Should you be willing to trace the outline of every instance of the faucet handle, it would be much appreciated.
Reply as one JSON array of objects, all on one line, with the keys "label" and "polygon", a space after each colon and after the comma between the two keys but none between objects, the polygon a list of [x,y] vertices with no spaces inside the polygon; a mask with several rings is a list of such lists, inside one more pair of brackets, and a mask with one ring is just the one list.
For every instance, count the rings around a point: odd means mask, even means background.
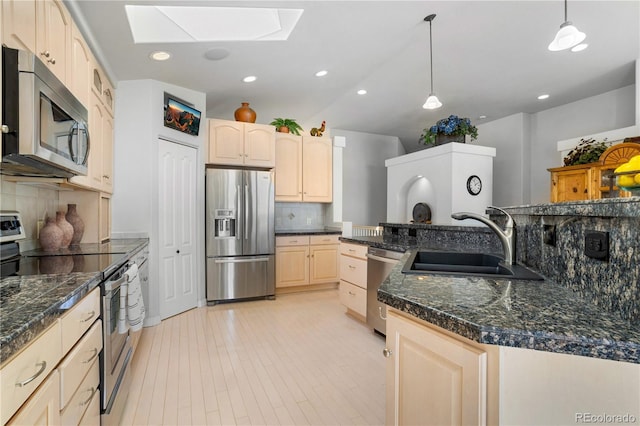
[{"label": "faucet handle", "polygon": [[508,212],[501,208],[494,206],[488,206],[489,209],[492,209],[497,210],[504,214],[507,218],[507,221],[505,225],[505,228],[513,228],[514,224],[513,218],[511,216]]}]

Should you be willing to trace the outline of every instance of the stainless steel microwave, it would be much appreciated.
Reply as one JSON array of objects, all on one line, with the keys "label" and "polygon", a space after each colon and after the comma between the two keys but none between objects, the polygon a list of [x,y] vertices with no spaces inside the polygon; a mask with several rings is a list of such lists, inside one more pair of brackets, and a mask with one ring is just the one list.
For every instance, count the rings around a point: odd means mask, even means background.
[{"label": "stainless steel microwave", "polygon": [[87,109],[81,103],[47,67],[43,62],[30,52],[8,48],[2,46],[2,162],[0,169],[3,174],[34,176],[63,177],[71,177],[77,175],[86,175],[90,143],[87,123],[88,119]]}]

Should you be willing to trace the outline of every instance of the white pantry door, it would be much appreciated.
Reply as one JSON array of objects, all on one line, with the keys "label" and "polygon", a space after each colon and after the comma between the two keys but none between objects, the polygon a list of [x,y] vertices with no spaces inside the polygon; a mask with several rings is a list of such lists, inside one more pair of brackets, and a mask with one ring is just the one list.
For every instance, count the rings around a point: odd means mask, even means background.
[{"label": "white pantry door", "polygon": [[160,312],[161,320],[193,308],[197,306],[196,271],[196,188],[197,152],[195,148],[159,139],[159,157],[158,182],[159,200],[158,204],[160,265],[159,270],[160,292]]}]

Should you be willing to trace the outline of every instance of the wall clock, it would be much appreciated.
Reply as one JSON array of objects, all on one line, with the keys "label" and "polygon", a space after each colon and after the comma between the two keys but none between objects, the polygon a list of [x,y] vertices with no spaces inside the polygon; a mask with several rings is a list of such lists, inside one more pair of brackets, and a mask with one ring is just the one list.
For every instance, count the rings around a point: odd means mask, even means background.
[{"label": "wall clock", "polygon": [[481,192],[482,188],[482,182],[480,178],[476,175],[471,175],[467,180],[467,190],[471,195],[475,196],[479,194]]}]

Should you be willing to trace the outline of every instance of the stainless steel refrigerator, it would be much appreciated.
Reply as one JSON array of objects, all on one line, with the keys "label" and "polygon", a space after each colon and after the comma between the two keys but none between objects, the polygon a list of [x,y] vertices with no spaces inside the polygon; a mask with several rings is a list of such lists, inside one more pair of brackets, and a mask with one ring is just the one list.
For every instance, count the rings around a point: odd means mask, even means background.
[{"label": "stainless steel refrigerator", "polygon": [[208,304],[241,299],[264,297],[271,298],[275,293],[274,175],[272,171],[219,168],[206,168],[206,293]]}]

